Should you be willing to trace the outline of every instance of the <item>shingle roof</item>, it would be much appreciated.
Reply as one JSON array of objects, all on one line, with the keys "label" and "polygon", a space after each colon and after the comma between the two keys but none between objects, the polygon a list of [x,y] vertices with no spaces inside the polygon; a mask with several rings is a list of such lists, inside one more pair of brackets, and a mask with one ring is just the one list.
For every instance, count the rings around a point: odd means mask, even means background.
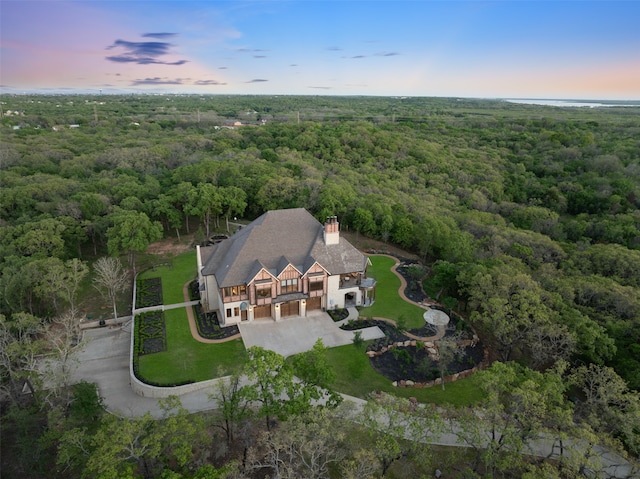
[{"label": "shingle roof", "polygon": [[[267,212],[229,238],[216,245],[210,257],[206,260],[202,271],[204,275],[215,275],[219,287],[224,287],[245,284],[251,281],[259,271],[261,266],[276,277],[289,262],[304,274],[316,261],[332,275],[366,270],[366,257],[342,237],[337,245],[325,245],[323,237],[324,227],[309,212],[302,208],[295,209],[275,210]],[[283,265],[283,257],[286,261]]]}]

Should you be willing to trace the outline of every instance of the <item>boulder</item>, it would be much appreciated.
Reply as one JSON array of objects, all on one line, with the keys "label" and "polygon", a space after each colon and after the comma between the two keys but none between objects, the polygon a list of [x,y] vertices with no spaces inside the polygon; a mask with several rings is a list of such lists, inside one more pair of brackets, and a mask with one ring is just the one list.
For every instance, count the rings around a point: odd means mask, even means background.
[{"label": "boulder", "polygon": [[405,384],[406,384],[407,387],[413,387],[415,384],[415,382],[411,380],[406,380]]}]

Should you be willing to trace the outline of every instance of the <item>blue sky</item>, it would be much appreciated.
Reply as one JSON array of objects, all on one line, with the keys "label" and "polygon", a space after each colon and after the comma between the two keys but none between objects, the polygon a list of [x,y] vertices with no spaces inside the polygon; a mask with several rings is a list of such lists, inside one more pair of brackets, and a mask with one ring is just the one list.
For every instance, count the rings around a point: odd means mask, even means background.
[{"label": "blue sky", "polygon": [[124,1],[2,0],[0,7],[0,88],[4,93],[30,91],[53,92],[78,91],[131,92],[140,91],[186,93],[379,95],[535,98],[640,99],[640,1],[533,1],[347,1]]}]

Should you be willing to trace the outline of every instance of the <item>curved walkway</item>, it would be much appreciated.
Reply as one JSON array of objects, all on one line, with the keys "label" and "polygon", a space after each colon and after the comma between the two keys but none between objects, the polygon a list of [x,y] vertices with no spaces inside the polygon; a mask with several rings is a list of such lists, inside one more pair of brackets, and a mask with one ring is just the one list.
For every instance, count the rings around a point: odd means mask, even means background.
[{"label": "curved walkway", "polygon": [[[198,331],[195,319],[193,313],[193,306],[187,306],[186,309],[190,330],[193,337],[196,341],[203,343],[212,344],[221,343],[237,339],[241,337],[241,333],[222,339],[209,339],[201,337]],[[187,303],[190,299],[188,288],[189,282],[187,282],[183,287],[183,297]]]},{"label": "curved walkway", "polygon": [[[368,256],[382,256],[394,259],[395,263],[391,268],[391,270],[400,280],[400,286],[398,290],[398,295],[405,301],[413,304],[426,310],[431,305],[439,304],[434,301],[424,302],[417,302],[410,299],[406,296],[405,291],[407,287],[407,283],[404,277],[397,270],[398,266],[401,264],[395,256],[384,254],[377,254]],[[421,337],[410,333],[406,331],[402,332],[409,338],[425,342],[428,341],[436,341],[444,337],[446,330],[445,326],[437,326],[437,332],[435,335],[427,337]],[[395,321],[387,318],[379,317],[373,317],[373,319],[388,322],[391,324],[396,325]]]}]

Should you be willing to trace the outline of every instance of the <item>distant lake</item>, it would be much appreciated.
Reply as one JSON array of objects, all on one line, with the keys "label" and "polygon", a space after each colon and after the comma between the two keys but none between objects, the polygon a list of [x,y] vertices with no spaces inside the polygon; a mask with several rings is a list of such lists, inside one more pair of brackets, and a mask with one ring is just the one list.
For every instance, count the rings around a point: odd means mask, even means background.
[{"label": "distant lake", "polygon": [[640,106],[640,102],[635,102],[629,103],[600,101],[580,100],[561,100],[539,99],[505,99],[505,101],[513,103],[539,105],[545,106],[568,107],[587,107],[591,108],[604,107],[636,107]]}]

